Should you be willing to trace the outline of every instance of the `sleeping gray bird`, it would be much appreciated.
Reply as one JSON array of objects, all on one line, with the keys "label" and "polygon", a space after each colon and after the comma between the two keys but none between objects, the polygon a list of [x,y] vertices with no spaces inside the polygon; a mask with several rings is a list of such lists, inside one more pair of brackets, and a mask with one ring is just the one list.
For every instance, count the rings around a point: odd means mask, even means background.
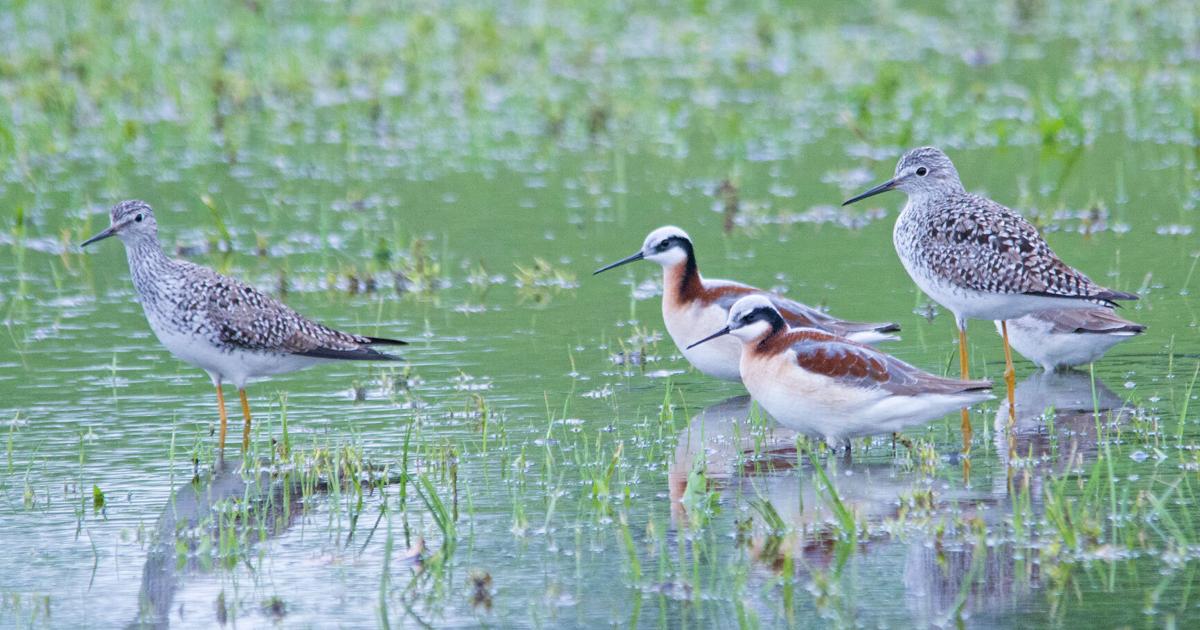
[{"label": "sleeping gray bird", "polygon": [[[1008,322],[1009,338],[1012,348],[1048,372],[1088,364],[1097,360],[1114,346],[1143,333],[1146,327],[1118,316],[1111,308],[1098,307],[1089,309],[1055,310],[1037,312]],[[1000,322],[996,322],[997,331],[1001,332]]]}]

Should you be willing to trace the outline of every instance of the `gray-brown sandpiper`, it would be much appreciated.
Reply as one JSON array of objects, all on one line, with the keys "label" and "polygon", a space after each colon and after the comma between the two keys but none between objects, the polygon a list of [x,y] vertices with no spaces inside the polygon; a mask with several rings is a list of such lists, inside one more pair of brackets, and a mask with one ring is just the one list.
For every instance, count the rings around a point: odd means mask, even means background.
[{"label": "gray-brown sandpiper", "polygon": [[[968,375],[966,328],[968,319],[1000,320],[1006,359],[1005,381],[1011,410],[1013,406],[1015,376],[1005,321],[1048,309],[1086,309],[1098,306],[1114,307],[1117,300],[1137,300],[1135,294],[1104,288],[1062,261],[1052,250],[1033,225],[1016,212],[992,200],[966,191],[952,162],[940,149],[922,146],[905,152],[898,162],[892,178],[844,202],[843,206],[896,188],[909,196],[894,226],[893,243],[904,267],[921,290],[954,313],[959,333],[960,366],[964,380]],[[971,427],[965,408],[962,414],[964,449],[969,448]]]},{"label": "gray-brown sandpiper", "polygon": [[[1012,348],[1047,371],[1051,371],[1089,364],[1097,360],[1115,345],[1133,338],[1144,332],[1146,327],[1121,317],[1105,306],[1088,309],[1076,309],[1041,311],[1006,322]],[[998,332],[1003,333],[1001,322],[995,322]]]},{"label": "gray-brown sandpiper", "polygon": [[110,210],[111,226],[81,244],[85,246],[116,235],[125,246],[133,283],[151,328],[163,345],[177,358],[206,370],[216,388],[220,419],[219,445],[223,451],[228,421],[221,384],[228,381],[238,387],[244,420],[243,451],[249,447],[251,420],[245,386],[250,379],[299,370],[321,362],[337,360],[399,360],[394,356],[374,350],[371,345],[404,345],[403,341],[341,332],[307,319],[279,301],[242,282],[193,263],[167,257],[158,239],[156,218],[149,204],[136,200],[121,201]]}]

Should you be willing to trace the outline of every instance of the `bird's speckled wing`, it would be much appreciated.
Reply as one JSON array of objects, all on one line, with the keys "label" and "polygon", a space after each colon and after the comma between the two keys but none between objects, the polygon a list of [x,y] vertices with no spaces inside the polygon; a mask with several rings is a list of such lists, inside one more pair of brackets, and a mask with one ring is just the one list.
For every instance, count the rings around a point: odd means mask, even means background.
[{"label": "bird's speckled wing", "polygon": [[338,331],[303,317],[274,298],[236,279],[221,275],[209,269],[188,263],[183,263],[191,266],[188,276],[202,288],[189,292],[197,302],[190,307],[204,312],[220,342],[240,349],[319,356],[361,352],[371,340],[366,337]]},{"label": "bird's speckled wing", "polygon": [[954,285],[982,292],[1010,294],[1018,293],[1064,297],[1089,298],[1107,302],[1116,299],[1137,299],[1132,295],[1108,290],[1096,284],[1085,275],[1066,264],[1054,253],[1032,224],[1010,209],[986,198],[967,192],[948,196],[939,202],[937,213],[922,223],[921,234],[916,236],[932,272]]},{"label": "bird's speckled wing", "polygon": [[966,381],[941,377],[926,372],[869,346],[814,330],[789,332],[787,341],[794,352],[799,366],[810,372],[826,376],[847,385],[865,388],[881,388],[893,394],[912,395],[935,393],[950,394],[991,388],[991,382],[986,380]]}]

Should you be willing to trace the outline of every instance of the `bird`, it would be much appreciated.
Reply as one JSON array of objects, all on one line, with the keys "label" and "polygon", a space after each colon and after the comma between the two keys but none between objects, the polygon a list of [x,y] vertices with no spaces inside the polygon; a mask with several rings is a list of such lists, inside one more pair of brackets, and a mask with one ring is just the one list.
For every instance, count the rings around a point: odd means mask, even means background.
[{"label": "bird", "polygon": [[[1048,372],[1089,364],[1097,360],[1115,345],[1144,333],[1146,327],[1118,316],[1111,308],[1098,307],[1089,309],[1051,310],[1039,311],[1008,322],[1009,341],[1013,349]],[[1001,324],[998,320],[995,327],[1002,335]]]},{"label": "bird", "polygon": [[[898,188],[909,197],[894,226],[893,243],[904,268],[921,290],[954,314],[959,336],[960,367],[963,379],[969,378],[966,331],[968,319],[1000,320],[1006,366],[1004,375],[1010,409],[1014,408],[1015,376],[1006,321],[1046,309],[1089,309],[1098,306],[1115,307],[1118,300],[1138,300],[1138,295],[1102,287],[1061,260],[1052,250],[1033,225],[1016,212],[992,200],[966,191],[951,160],[938,148],[927,146],[907,150],[898,161],[892,178],[843,202],[843,206]],[[971,428],[967,409],[962,409],[963,451],[969,452]]]},{"label": "bird", "polygon": [[922,424],[957,409],[992,398],[991,381],[944,378],[924,371],[871,346],[813,328],[791,328],[769,298],[761,295],[749,295],[732,304],[724,327],[688,346],[697,347],[730,334],[743,345],[739,368],[745,388],[767,413],[789,429],[825,440],[831,447],[849,447],[849,439],[877,434],[898,432],[909,426]]},{"label": "bird", "polygon": [[168,257],[159,243],[155,213],[145,201],[127,200],[114,205],[110,211],[110,226],[82,243],[81,248],[116,235],[125,245],[132,280],[148,322],[157,339],[176,357],[207,372],[215,386],[220,420],[219,447],[223,454],[227,429],[227,416],[222,386],[226,381],[237,387],[244,419],[242,449],[248,451],[251,419],[245,385],[252,379],[290,372],[325,362],[341,360],[368,360],[397,361],[401,358],[375,350],[373,345],[406,345],[405,341],[341,332],[306,318],[274,298],[238,280],[193,263]]},{"label": "bird", "polygon": [[738,367],[741,345],[732,340],[719,340],[700,349],[689,349],[687,343],[725,323],[730,306],[739,298],[751,294],[767,296],[791,326],[815,328],[866,343],[899,339],[892,332],[900,331],[897,323],[863,323],[840,320],[804,304],[761,289],[734,281],[702,278],[697,265],[693,242],[685,231],[675,226],[664,226],[650,232],[638,252],[595,270],[593,275],[639,260],[647,260],[658,263],[663,269],[662,314],[667,331],[686,359],[702,373],[720,380],[741,381]]}]

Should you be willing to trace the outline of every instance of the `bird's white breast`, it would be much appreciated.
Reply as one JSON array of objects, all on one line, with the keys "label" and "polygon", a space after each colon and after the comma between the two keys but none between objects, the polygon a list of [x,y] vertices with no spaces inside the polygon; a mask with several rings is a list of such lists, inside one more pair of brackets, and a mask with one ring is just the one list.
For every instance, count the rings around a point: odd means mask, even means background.
[{"label": "bird's white breast", "polygon": [[848,385],[833,378],[807,371],[800,367],[792,350],[774,355],[763,355],[747,352],[740,361],[743,381],[754,399],[772,416],[789,428],[810,435],[825,437],[841,436],[851,431],[860,422],[870,422],[871,418],[863,418],[859,412],[872,405],[886,394],[882,390]]},{"label": "bird's white breast", "polygon": [[725,327],[728,314],[726,310],[714,304],[702,305],[696,303],[677,307],[664,297],[663,304],[663,319],[669,334],[686,359],[701,372],[709,376],[725,380],[737,381],[741,379],[739,368],[742,344],[737,338],[727,335],[707,342],[691,349],[686,347]]}]

